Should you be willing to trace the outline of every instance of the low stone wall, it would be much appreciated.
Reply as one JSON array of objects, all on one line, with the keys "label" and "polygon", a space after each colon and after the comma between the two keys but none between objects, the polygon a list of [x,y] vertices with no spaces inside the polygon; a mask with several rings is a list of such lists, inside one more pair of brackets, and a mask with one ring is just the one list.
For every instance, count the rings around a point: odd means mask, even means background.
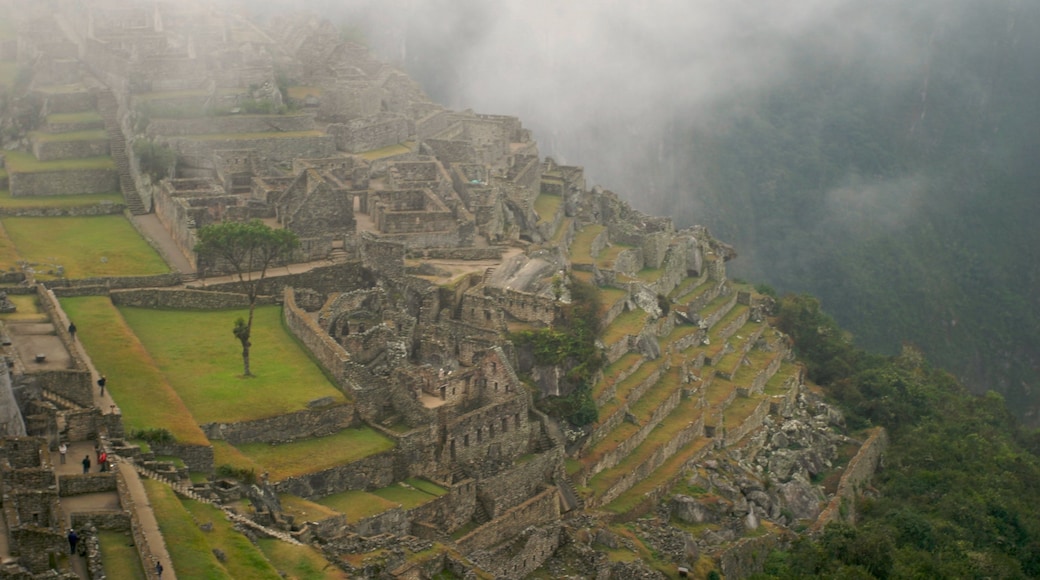
[{"label": "low stone wall", "polygon": [[589,439],[588,445],[590,446],[603,439],[624,420],[624,417],[629,408],[631,403],[637,402],[642,395],[658,381],[665,370],[662,366],[654,371],[635,387],[627,397],[625,406],[619,409],[604,423],[596,427]]},{"label": "low stone wall", "polygon": [[100,410],[95,407],[65,411],[60,411],[58,415],[64,417],[66,426],[67,439],[70,441],[82,441],[95,439],[99,432],[99,427]]},{"label": "low stone wall", "polygon": [[546,452],[537,455],[525,462],[515,462],[513,467],[495,476],[477,482],[477,493],[490,518],[494,518],[503,514],[508,510],[522,503],[536,493],[541,486],[553,480],[553,475],[563,467],[563,452],[560,446]]},{"label": "low stone wall", "polygon": [[94,473],[63,475],[58,475],[59,497],[65,497],[93,493],[116,491],[117,487],[115,472],[107,472],[103,473]]},{"label": "low stone wall", "polygon": [[154,118],[150,119],[146,133],[151,137],[162,136],[183,136],[187,135],[257,133],[272,131],[287,132],[307,131],[315,129],[314,116],[307,114],[297,114],[293,115],[232,115],[210,116],[204,118],[182,119],[172,119]]},{"label": "low stone wall", "polygon": [[406,512],[400,508],[393,508],[379,514],[361,520],[351,526],[352,530],[356,533],[362,536],[367,537],[375,536],[380,534],[387,533],[399,536],[404,536],[410,533],[410,523]]},{"label": "low stone wall", "polygon": [[[116,290],[110,293],[111,300],[114,305],[162,309],[178,309],[215,310],[248,308],[249,304],[247,295],[236,293],[174,288],[161,289],[157,288]],[[258,296],[257,305],[269,305],[279,303],[276,296]]]},{"label": "low stone wall", "polygon": [[236,423],[212,423],[200,425],[209,440],[225,440],[234,445],[253,443],[283,443],[301,439],[331,435],[354,425],[354,406],[347,404],[340,404],[328,408],[307,410],[261,419]]},{"label": "low stone wall", "polygon": [[[436,532],[448,534],[453,532],[469,522],[476,508],[476,484],[470,479],[451,486],[447,494],[408,511],[410,519],[414,523],[410,533],[418,536],[423,533],[424,527],[422,523],[432,524]],[[432,537],[428,534],[420,537],[440,541],[444,538]]]},{"label": "low stone wall", "polygon": [[96,106],[96,100],[94,94],[84,90],[73,92],[56,92],[52,93],[41,91],[35,91],[45,103],[45,110],[44,114],[67,113],[71,113],[94,110]]},{"label": "low stone wall", "polygon": [[738,442],[753,430],[761,426],[768,415],[770,410],[770,405],[768,400],[762,400],[748,418],[739,425],[732,427],[726,426],[726,431],[723,440],[726,446],[732,445]]},{"label": "low stone wall", "polygon": [[389,451],[346,464],[336,466],[319,472],[293,477],[274,483],[274,487],[277,493],[287,493],[308,499],[314,499],[349,490],[372,490],[388,486],[402,478],[395,473],[394,451]]},{"label": "low stone wall", "polygon": [[336,152],[334,138],[326,135],[284,137],[276,133],[271,133],[269,138],[192,139],[183,137],[170,138],[170,145],[180,156],[202,161],[199,166],[211,169],[206,163],[212,158],[213,151],[232,149],[236,150],[253,149],[257,151],[258,156],[277,162],[289,162],[296,158],[323,158],[333,156]]},{"label": "low stone wall", "polygon": [[848,463],[838,485],[836,493],[810,529],[812,534],[821,533],[828,523],[842,520],[854,524],[856,520],[855,505],[855,498],[864,483],[872,478],[881,462],[888,443],[887,431],[881,427],[876,427],[857,453]]},{"label": "low stone wall", "polygon": [[13,172],[9,174],[9,187],[12,197],[86,194],[114,192],[119,190],[119,183],[115,169],[71,169],[59,171],[21,172]]},{"label": "low stone wall", "polygon": [[[129,513],[123,510],[99,510],[95,511],[83,511],[70,513],[71,527],[78,530],[81,529],[89,524],[100,530],[120,532],[127,533],[131,531],[131,517]],[[115,476],[113,473],[113,481],[115,481]],[[114,484],[113,491],[117,488]]]},{"label": "low stone wall", "polygon": [[77,296],[67,290],[84,287],[102,287],[108,289],[141,288],[167,287],[180,285],[182,276],[178,273],[168,273],[148,276],[103,277],[76,279],[64,279],[41,282],[43,286],[54,291],[56,295],[67,296]]},{"label": "low stone wall", "polygon": [[351,361],[349,354],[318,325],[316,321],[296,305],[294,290],[290,287],[285,287],[283,297],[283,315],[285,323],[292,334],[312,353],[324,370],[336,380],[337,386],[342,387],[348,375],[347,366]]},{"label": "low stone wall", "polygon": [[[144,569],[149,578],[154,571],[154,563],[157,558],[150,545],[140,520],[135,503],[128,487],[123,470],[116,470],[116,489],[120,500],[120,504],[130,517],[130,531],[133,538],[133,542],[140,558]],[[126,469],[131,477],[137,477],[137,473],[130,469]]]},{"label": "low stone wall", "polygon": [[465,554],[487,549],[508,540],[530,526],[534,526],[558,520],[560,516],[558,489],[552,486],[500,516],[480,526],[457,541],[460,551]]},{"label": "low stone wall", "polygon": [[68,159],[78,159],[105,156],[109,155],[109,142],[106,136],[98,139],[56,140],[32,140],[32,152],[39,161],[54,161]]},{"label": "low stone wall", "polygon": [[175,456],[181,458],[190,471],[198,473],[208,474],[212,474],[214,470],[214,452],[211,446],[188,445],[179,443],[165,444],[151,443],[150,445],[153,452],[157,455],[166,455]]},{"label": "low stone wall", "polygon": [[93,406],[92,378],[88,370],[51,370],[32,373],[39,387],[61,396],[83,407],[88,408]]},{"label": "low stone wall", "polygon": [[408,248],[406,252],[406,256],[411,259],[434,259],[457,260],[495,260],[500,259],[504,248],[498,247],[472,248],[437,248]]},{"label": "low stone wall", "polygon": [[778,547],[779,539],[773,532],[768,532],[762,536],[742,538],[732,545],[723,550],[717,557],[723,576],[727,578],[745,578],[762,571],[766,560],[770,552]]},{"label": "low stone wall", "polygon": [[[604,454],[596,464],[587,471],[592,475],[615,466],[635,450],[669,413],[677,407],[682,398],[682,389],[677,389],[654,411],[650,419],[645,423],[630,437],[623,441],[612,451]],[[626,403],[625,408],[618,411],[625,415],[630,405]],[[638,399],[629,398],[633,402]]]},{"label": "low stone wall", "polygon": [[524,530],[522,534],[511,542],[494,550],[473,554],[471,559],[483,569],[491,573],[497,578],[523,578],[537,569],[560,547],[561,524],[555,522],[546,526]]},{"label": "low stone wall", "polygon": [[126,206],[121,202],[116,203],[104,201],[93,204],[77,206],[55,207],[0,207],[0,215],[16,217],[85,217],[122,214]]}]

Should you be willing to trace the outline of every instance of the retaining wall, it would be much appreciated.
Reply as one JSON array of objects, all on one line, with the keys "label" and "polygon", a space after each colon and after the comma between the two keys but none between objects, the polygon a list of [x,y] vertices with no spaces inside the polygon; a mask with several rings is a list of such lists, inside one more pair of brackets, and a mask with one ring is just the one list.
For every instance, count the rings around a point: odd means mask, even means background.
[{"label": "retaining wall", "polygon": [[56,195],[66,195],[104,193],[119,191],[118,177],[115,168],[109,169],[77,169],[31,172],[9,172],[9,187],[12,197]]}]

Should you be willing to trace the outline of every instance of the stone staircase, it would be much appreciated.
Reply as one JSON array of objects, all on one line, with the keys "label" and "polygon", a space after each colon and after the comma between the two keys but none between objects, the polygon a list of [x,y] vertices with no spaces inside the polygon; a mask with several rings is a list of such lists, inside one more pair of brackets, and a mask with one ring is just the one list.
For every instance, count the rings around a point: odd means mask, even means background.
[{"label": "stone staircase", "polygon": [[82,409],[82,406],[62,396],[47,389],[41,389],[41,398],[50,402],[60,409],[65,410],[71,410]]},{"label": "stone staircase", "polygon": [[108,89],[97,92],[97,105],[104,122],[105,129],[110,141],[110,153],[116,165],[120,184],[120,188],[128,208],[133,215],[143,215],[149,213],[138,192],[130,170],[130,164],[127,152],[127,143],[118,120],[118,104],[112,92]]},{"label": "stone staircase", "polygon": [[198,494],[194,490],[180,482],[146,468],[132,461],[119,458],[119,460],[127,461],[141,476],[166,484],[173,489],[175,493],[189,499],[211,505],[223,511],[228,519],[233,522],[249,528],[265,536],[277,539],[292,545],[300,546],[304,545],[288,533],[263,526],[244,516],[235,512],[228,508]]}]

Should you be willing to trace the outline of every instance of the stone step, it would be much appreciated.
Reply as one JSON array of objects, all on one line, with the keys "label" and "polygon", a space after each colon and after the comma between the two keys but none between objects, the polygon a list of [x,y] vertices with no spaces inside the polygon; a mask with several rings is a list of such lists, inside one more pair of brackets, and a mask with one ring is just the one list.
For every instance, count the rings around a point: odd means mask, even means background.
[{"label": "stone step", "polygon": [[51,402],[63,409],[82,409],[82,406],[62,396],[47,389],[41,389],[41,396],[42,398]]}]

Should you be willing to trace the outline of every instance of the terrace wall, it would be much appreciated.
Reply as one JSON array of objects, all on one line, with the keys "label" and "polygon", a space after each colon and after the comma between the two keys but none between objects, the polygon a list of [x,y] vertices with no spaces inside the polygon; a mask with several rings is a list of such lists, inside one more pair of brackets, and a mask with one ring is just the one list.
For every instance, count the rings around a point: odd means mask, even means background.
[{"label": "terrace wall", "polygon": [[[110,292],[111,302],[117,306],[124,306],[165,309],[216,310],[249,308],[248,296],[240,293],[174,288],[165,289],[157,288],[147,288],[145,289],[123,289]],[[278,303],[278,296],[257,296],[257,305],[270,305]]]},{"label": "terrace wall", "polygon": [[0,207],[0,215],[16,217],[87,217],[122,214],[126,207],[123,202],[116,202],[102,201],[94,204],[77,206],[47,207],[40,206],[32,207]]},{"label": "terrace wall", "polygon": [[293,477],[274,483],[273,487],[277,493],[287,493],[312,500],[348,490],[372,490],[388,486],[401,479],[404,474],[395,473],[395,460],[393,451],[387,451],[353,462],[336,466],[314,473]]},{"label": "terrace wall", "polygon": [[54,161],[68,159],[78,159],[105,156],[109,154],[109,143],[106,136],[98,139],[64,140],[32,140],[32,152],[39,161]]},{"label": "terrace wall", "polygon": [[293,288],[287,286],[283,291],[283,315],[285,323],[292,334],[299,340],[316,359],[326,372],[334,378],[338,387],[343,388],[348,372],[346,367],[351,361],[349,354],[331,337],[319,326],[317,322],[297,305]]},{"label": "terrace wall", "polygon": [[[862,485],[872,477],[881,461],[888,444],[887,430],[878,426],[863,444],[858,452],[848,463],[838,485],[836,493],[811,528],[811,533],[820,533],[828,523],[844,519],[850,523],[854,524],[856,520],[855,506],[855,497]],[[841,508],[843,504],[847,506],[847,513],[843,516]]]},{"label": "terrace wall", "polygon": [[509,539],[528,527],[558,520],[560,515],[558,490],[555,486],[551,486],[537,495],[487,523],[482,525],[458,540],[457,544],[461,552],[468,554],[480,550],[488,549]]},{"label": "terrace wall", "polygon": [[150,136],[184,136],[188,135],[261,133],[274,130],[284,132],[310,131],[315,128],[314,117],[309,115],[222,115],[188,119],[150,119],[146,133]]},{"label": "terrace wall", "polygon": [[233,149],[254,149],[260,157],[279,162],[288,162],[295,158],[319,158],[330,157],[336,153],[335,141],[331,136],[323,135],[286,137],[271,132],[269,138],[221,138],[193,139],[185,137],[170,138],[170,145],[180,156],[194,159],[194,164],[200,167],[214,169],[211,161],[214,151]]},{"label": "terrace wall", "polygon": [[115,169],[71,169],[65,170],[30,172],[9,172],[9,187],[12,197],[54,195],[70,195],[114,192],[119,190],[118,178]]},{"label": "terrace wall", "polygon": [[157,455],[167,455],[181,458],[190,471],[207,474],[212,474],[214,470],[214,454],[212,446],[204,446],[174,443],[168,444],[150,443],[152,451]]},{"label": "terrace wall", "polygon": [[232,423],[209,423],[200,426],[209,440],[225,440],[234,445],[253,443],[283,443],[306,438],[330,435],[355,425],[353,405],[342,404],[322,409],[310,409],[262,419]]},{"label": "terrace wall", "polygon": [[93,493],[116,491],[117,487],[116,472],[62,475],[58,476],[59,496],[64,497]]}]

